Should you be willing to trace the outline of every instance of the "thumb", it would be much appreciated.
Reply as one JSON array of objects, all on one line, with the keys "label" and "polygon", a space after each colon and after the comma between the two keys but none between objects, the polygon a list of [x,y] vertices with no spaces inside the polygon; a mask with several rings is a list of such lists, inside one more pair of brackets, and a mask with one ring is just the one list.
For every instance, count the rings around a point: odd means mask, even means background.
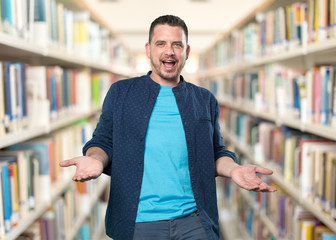
[{"label": "thumb", "polygon": [[59,165],[62,167],[66,167],[74,165],[76,165],[76,161],[73,159],[68,159],[70,160],[65,160],[60,162]]},{"label": "thumb", "polygon": [[267,175],[269,175],[273,174],[273,171],[269,169],[261,167],[256,167],[256,172]]}]

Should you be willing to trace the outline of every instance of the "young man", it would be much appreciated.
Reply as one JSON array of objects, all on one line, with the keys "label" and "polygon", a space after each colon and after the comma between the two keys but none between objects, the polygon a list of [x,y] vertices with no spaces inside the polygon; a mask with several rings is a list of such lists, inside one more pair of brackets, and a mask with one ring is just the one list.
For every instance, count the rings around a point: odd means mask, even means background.
[{"label": "young man", "polygon": [[145,46],[147,55],[151,62],[152,70],[147,75],[117,82],[112,85],[105,99],[101,116],[92,138],[83,148],[83,156],[60,162],[61,167],[76,165],[77,169],[73,181],[86,181],[100,176],[103,172],[111,176],[110,194],[106,216],[106,234],[115,240],[148,239],[158,240],[181,239],[195,240],[218,239],[219,233],[215,179],[216,175],[231,177],[235,183],[248,190],[263,191],[275,191],[275,189],[262,181],[255,173],[272,174],[271,170],[249,165],[238,165],[235,154],[225,149],[218,124],[219,108],[215,97],[207,90],[186,82],[180,74],[189,55],[188,30],[183,20],[175,16],[168,15],[157,18],[150,26],[149,41]]}]

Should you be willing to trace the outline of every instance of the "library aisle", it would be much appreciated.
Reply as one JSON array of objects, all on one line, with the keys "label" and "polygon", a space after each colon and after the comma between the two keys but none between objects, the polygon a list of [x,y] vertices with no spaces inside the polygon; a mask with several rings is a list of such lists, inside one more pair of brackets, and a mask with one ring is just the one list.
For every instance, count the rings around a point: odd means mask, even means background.
[{"label": "library aisle", "polygon": [[[226,33],[201,56],[200,63],[201,70],[198,75],[199,84],[211,90],[216,96],[220,104],[220,122],[223,137],[229,147],[238,154],[238,158],[241,164],[254,164],[272,169],[274,173],[270,177],[263,176],[264,180],[278,189],[276,193],[269,194],[244,191],[227,179],[218,179],[218,196],[223,197],[225,204],[219,207],[228,217],[227,210],[235,217],[231,220],[240,226],[238,232],[243,233],[242,239],[336,239],[336,166],[335,121],[336,77],[335,70],[336,59],[334,55],[336,51],[335,26],[335,1],[266,1],[264,5],[257,9]],[[230,234],[224,225],[222,230]]]},{"label": "library aisle", "polygon": [[100,239],[104,231],[104,220],[109,188],[109,178],[105,176],[88,182],[75,182],[71,180],[74,168],[64,169],[59,168],[59,161],[81,155],[82,145],[89,140],[97,122],[103,100],[111,84],[121,79],[129,77],[135,74],[129,49],[120,42],[111,29],[104,25],[92,9],[87,8],[85,1],[19,1],[5,0],[0,2],[0,158],[0,240],[21,239]]},{"label": "library aisle", "polygon": [[[238,21],[228,28],[209,46],[190,56],[182,74],[188,82],[192,82],[211,91],[218,101],[220,110],[219,121],[226,148],[236,153],[240,164],[251,164],[273,169],[273,175],[259,177],[278,190],[274,193],[247,191],[238,187],[230,178],[216,177],[218,210],[221,240],[336,240],[336,4],[336,0],[265,0],[255,2],[255,6]],[[123,41],[121,35],[142,35],[141,30],[132,34],[125,29],[120,34],[112,28],[99,7],[123,1],[73,0],[0,0],[0,240],[51,240],[55,239],[76,240],[106,240],[104,220],[109,196],[110,178],[104,175],[97,179],[84,182],[72,182],[74,168],[59,168],[59,162],[82,154],[82,147],[91,137],[99,118],[104,98],[112,83],[140,75],[149,70],[149,63],[146,56],[134,50]],[[212,1],[191,0],[192,4],[202,5]],[[190,34],[201,34],[190,26]]]}]

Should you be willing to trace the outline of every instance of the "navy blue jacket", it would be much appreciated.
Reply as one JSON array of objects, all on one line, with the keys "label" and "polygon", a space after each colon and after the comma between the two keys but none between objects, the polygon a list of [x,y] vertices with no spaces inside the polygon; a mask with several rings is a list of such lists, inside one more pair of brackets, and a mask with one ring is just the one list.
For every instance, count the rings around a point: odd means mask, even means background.
[{"label": "navy blue jacket", "polygon": [[[95,146],[102,148],[109,157],[109,164],[103,172],[111,176],[110,194],[108,204],[105,221],[107,235],[116,240],[131,240],[133,237],[144,167],[144,158],[145,138],[150,116],[155,102],[159,92],[160,86],[149,77],[150,72],[144,76],[118,81],[111,86],[104,101],[102,113],[92,138],[83,148],[83,155],[88,148]],[[215,181],[215,160],[223,156],[228,156],[236,161],[235,154],[225,149],[218,124],[219,106],[214,96],[207,90],[187,82],[181,77],[182,83],[173,89],[179,111],[181,116],[186,137],[190,175],[193,194],[204,226],[211,240],[219,238],[218,216]]]}]

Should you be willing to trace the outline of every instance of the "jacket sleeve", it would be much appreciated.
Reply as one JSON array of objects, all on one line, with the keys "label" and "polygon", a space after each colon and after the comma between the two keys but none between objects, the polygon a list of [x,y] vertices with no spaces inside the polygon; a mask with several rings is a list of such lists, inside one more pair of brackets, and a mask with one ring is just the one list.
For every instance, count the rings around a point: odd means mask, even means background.
[{"label": "jacket sleeve", "polygon": [[213,137],[214,147],[214,152],[215,160],[219,159],[221,157],[226,156],[231,158],[237,163],[238,161],[236,156],[234,152],[227,150],[224,144],[220,129],[219,120],[219,116],[220,110],[219,105],[217,100],[215,99],[215,103],[214,112],[215,110],[214,117],[214,133]]},{"label": "jacket sleeve", "polygon": [[118,93],[118,88],[117,84],[112,84],[104,100],[102,109],[102,113],[100,116],[99,121],[93,133],[92,137],[84,146],[82,150],[84,156],[87,150],[91,147],[98,147],[102,149],[106,153],[108,157],[108,165],[104,168],[104,173],[110,175],[112,157],[113,145],[113,116],[114,108]]}]

